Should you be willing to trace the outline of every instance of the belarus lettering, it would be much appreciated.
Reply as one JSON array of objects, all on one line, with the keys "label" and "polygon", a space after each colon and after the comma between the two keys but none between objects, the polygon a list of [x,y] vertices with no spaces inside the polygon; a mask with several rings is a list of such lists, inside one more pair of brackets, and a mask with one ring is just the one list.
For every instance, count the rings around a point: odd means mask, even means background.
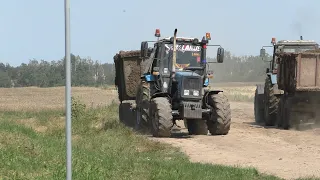
[{"label": "belarus lettering", "polygon": [[[197,52],[201,51],[200,46],[186,45],[176,45],[176,50],[180,52],[184,52],[183,53],[187,51],[190,52]],[[170,52],[168,51],[173,51],[173,45],[165,44],[166,49],[166,53]]]}]

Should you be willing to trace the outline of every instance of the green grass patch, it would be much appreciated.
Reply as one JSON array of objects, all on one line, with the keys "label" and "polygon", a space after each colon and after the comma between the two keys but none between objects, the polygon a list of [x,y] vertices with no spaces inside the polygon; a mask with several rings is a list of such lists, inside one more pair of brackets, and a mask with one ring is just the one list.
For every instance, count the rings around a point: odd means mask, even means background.
[{"label": "green grass patch", "polygon": [[[182,179],[220,180],[235,179],[266,179],[275,180],[280,178],[260,174],[257,170],[249,168],[239,168],[197,163],[191,163],[186,156],[177,149],[161,143],[148,140],[146,137],[135,134],[132,130],[126,127],[118,121],[118,104],[113,104],[107,107],[96,109],[85,109],[83,114],[74,118],[72,123],[73,133],[73,160],[72,164],[73,168],[73,179],[81,180],[82,179],[113,179],[117,180],[122,179],[138,180],[161,179],[171,180]],[[64,113],[51,111],[53,112],[22,113],[14,112],[0,112],[1,121],[0,126],[0,179],[65,179],[66,174],[65,163],[65,138],[64,119],[59,117]],[[82,111],[82,109],[73,109],[74,111]]]}]

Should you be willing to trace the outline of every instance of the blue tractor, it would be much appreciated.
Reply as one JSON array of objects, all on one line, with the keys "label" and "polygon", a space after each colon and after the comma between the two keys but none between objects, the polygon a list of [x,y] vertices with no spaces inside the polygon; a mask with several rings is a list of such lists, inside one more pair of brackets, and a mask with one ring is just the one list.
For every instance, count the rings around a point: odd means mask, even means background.
[{"label": "blue tractor", "polygon": [[[211,41],[210,33],[207,33],[201,40],[194,38],[177,37],[177,28],[174,32],[174,36],[160,39],[160,30],[157,29],[155,35],[159,39],[156,41],[145,41],[141,43],[140,80],[136,93],[135,108],[136,112],[135,125],[135,129],[151,132],[154,137],[170,137],[174,132],[178,131],[182,128],[176,124],[176,120],[183,120],[188,130],[189,134],[198,135],[207,135],[209,130],[211,135],[225,135],[229,133],[231,122],[231,114],[230,105],[227,98],[221,90],[215,89],[213,90],[208,87],[209,83],[209,78],[212,77],[212,72],[208,70],[208,64],[214,62],[206,58],[207,46],[218,46],[217,55],[217,62],[222,64],[224,57],[224,49],[219,45],[208,45],[210,39]],[[148,42],[154,42],[153,48],[148,48]]]}]

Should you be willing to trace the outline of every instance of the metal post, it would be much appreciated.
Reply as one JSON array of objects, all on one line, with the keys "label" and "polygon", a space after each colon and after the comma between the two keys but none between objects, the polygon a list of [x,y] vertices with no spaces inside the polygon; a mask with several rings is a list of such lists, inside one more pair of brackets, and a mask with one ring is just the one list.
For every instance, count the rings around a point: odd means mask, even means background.
[{"label": "metal post", "polygon": [[65,96],[65,100],[66,120],[66,171],[66,178],[67,180],[71,180],[72,178],[72,150],[71,135],[72,131],[71,126],[71,64],[70,60],[71,56],[70,51],[70,4],[69,0],[65,0],[65,65],[66,77]]}]

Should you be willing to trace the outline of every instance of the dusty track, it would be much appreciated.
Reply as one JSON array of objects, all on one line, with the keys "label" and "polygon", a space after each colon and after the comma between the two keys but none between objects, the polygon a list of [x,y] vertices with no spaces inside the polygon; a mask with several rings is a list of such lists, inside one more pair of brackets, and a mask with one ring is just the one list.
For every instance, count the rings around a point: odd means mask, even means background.
[{"label": "dusty track", "polygon": [[261,172],[276,175],[283,178],[288,179],[310,176],[314,175],[320,178],[320,130],[312,130],[300,132],[292,130],[289,131],[272,128],[266,129],[252,125],[254,121],[253,110],[253,104],[249,103],[231,102],[232,114],[232,126],[228,135],[224,136],[194,136],[190,138],[151,138],[151,139],[171,144],[178,147],[190,157],[191,161],[196,162],[213,163],[227,165],[238,165],[244,167],[252,166],[256,168]]}]

